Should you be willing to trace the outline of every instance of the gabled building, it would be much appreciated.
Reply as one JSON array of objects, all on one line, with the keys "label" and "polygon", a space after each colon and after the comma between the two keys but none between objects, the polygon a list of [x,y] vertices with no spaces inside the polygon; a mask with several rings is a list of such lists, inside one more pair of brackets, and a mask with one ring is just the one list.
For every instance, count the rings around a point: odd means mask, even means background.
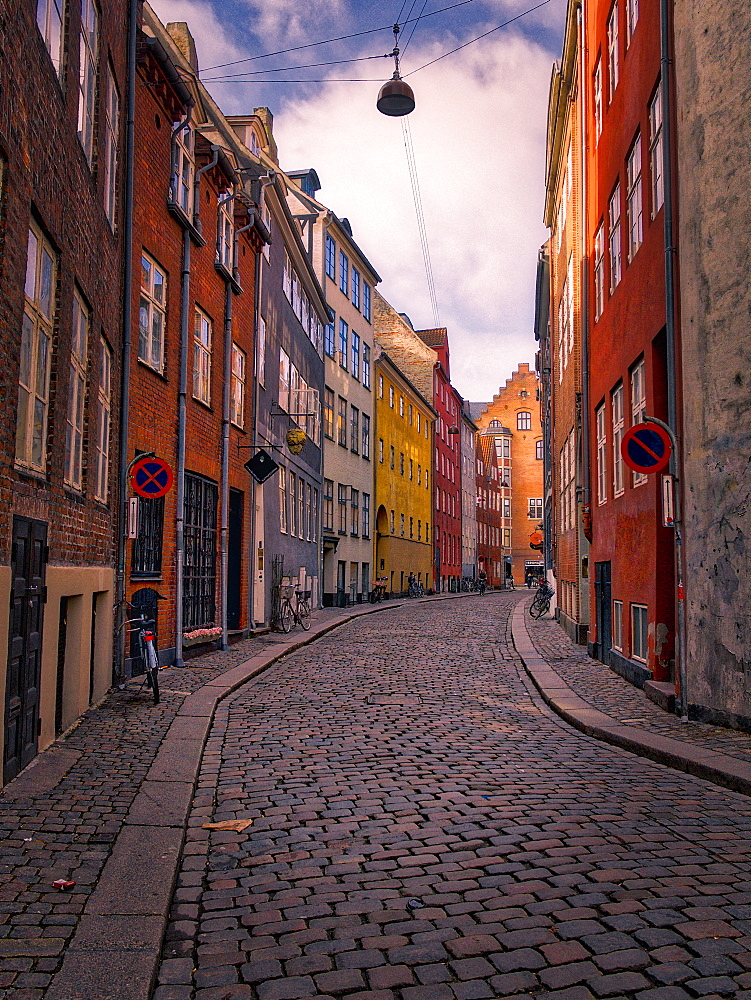
[{"label": "gabled building", "polygon": [[293,216],[302,226],[304,240],[333,317],[324,329],[325,384],[323,398],[324,477],[322,523],[323,561],[322,597],[324,605],[342,606],[367,600],[373,580],[374,486],[373,440],[375,412],[373,388],[373,358],[374,336],[372,313],[373,289],[381,279],[354,239],[347,219],[339,219],[316,199],[319,184],[316,172],[309,170],[287,174],[292,181],[287,198]]},{"label": "gabled building", "polygon": [[503,466],[496,447],[495,427],[476,435],[476,478],[478,543],[477,548],[477,573],[485,572],[487,586],[494,588],[505,586],[505,568],[503,556],[503,513],[504,491],[501,485],[503,478]]},{"label": "gabled building", "polygon": [[120,0],[99,7],[90,1],[63,6],[50,0],[3,6],[0,36],[0,366],[3,404],[0,443],[0,679],[4,737],[3,782],[12,778],[107,691],[112,679],[112,645],[118,515],[117,444],[121,371],[125,136],[123,111],[128,97],[127,50],[130,5]]},{"label": "gabled building", "polygon": [[477,574],[478,546],[478,531],[476,473],[475,474],[477,428],[470,415],[468,402],[463,402],[461,407],[460,438],[462,509],[461,525],[462,531],[462,579],[466,581],[475,581]]}]

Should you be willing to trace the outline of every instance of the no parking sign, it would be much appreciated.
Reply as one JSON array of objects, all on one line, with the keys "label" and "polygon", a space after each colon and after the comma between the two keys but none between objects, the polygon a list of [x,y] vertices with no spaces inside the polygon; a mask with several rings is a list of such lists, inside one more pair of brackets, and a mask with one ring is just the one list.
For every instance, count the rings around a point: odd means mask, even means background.
[{"label": "no parking sign", "polygon": [[651,423],[641,423],[632,427],[625,433],[621,443],[621,454],[628,467],[635,472],[644,474],[660,472],[668,465],[672,451],[672,445],[668,433],[659,425]]}]

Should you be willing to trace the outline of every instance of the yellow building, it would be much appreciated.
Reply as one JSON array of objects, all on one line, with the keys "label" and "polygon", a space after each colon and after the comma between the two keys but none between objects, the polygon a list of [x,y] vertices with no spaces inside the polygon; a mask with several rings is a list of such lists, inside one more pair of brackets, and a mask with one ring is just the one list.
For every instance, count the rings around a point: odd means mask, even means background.
[{"label": "yellow building", "polygon": [[382,349],[377,344],[374,349],[376,380],[375,500],[376,518],[375,557],[376,577],[386,580],[386,592],[397,594],[407,593],[410,573],[428,590],[432,576],[432,476],[433,426],[437,413]]}]

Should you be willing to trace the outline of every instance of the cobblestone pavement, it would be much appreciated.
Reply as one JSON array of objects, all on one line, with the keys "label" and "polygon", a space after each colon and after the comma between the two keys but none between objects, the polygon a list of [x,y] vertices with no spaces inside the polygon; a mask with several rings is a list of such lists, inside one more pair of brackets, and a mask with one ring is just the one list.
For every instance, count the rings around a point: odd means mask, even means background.
[{"label": "cobblestone pavement", "polygon": [[[272,650],[281,638],[274,632],[235,644],[226,652],[209,654],[190,661],[185,670],[165,669],[160,676],[161,702],[154,707],[149,691],[134,680],[125,691],[113,690],[101,705],[92,709],[59,741],[38,757],[32,766],[0,792],[0,995],[19,1000],[40,1000],[61,963],[63,955],[137,793],[176,714],[186,696],[261,650]],[[71,892],[56,892],[51,883],[61,878],[76,882]],[[327,612],[319,612],[316,619],[327,618]]]},{"label": "cobblestone pavement", "polygon": [[548,616],[537,621],[526,615],[526,625],[532,642],[550,665],[577,694],[595,707],[630,725],[684,741],[698,747],[706,747],[718,752],[747,761],[751,758],[751,734],[696,722],[683,723],[676,715],[667,713],[647,698],[643,691],[632,685],[603,664],[587,655],[586,648],[574,643],[556,621]]},{"label": "cobblestone pavement", "polygon": [[[359,620],[275,665],[221,704],[204,755],[153,1000],[301,1000],[309,997],[360,1000],[466,1000],[497,998],[684,1000],[751,996],[751,800],[589,739],[567,727],[541,704],[510,643],[509,612],[522,595],[500,594],[481,599],[418,604]],[[204,823],[252,819],[244,832],[204,830]]]}]

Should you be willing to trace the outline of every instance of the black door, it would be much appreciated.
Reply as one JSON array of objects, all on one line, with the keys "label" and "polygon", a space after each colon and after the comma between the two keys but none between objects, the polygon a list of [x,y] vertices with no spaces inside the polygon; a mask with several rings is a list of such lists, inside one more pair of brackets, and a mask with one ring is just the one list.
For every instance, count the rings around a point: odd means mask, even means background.
[{"label": "black door", "polygon": [[43,616],[45,593],[44,581],[47,558],[47,526],[45,522],[15,517],[13,524],[13,537],[11,565],[13,579],[10,611],[5,716],[5,734],[3,776],[4,782],[9,781],[34,758],[37,752],[39,716],[39,691],[41,664]]},{"label": "black door", "polygon": [[242,571],[243,511],[243,492],[230,488],[229,505],[228,566],[227,603],[227,626],[229,630],[239,629],[241,617]]},{"label": "black door", "polygon": [[597,628],[597,656],[603,662],[609,664],[610,651],[612,644],[612,613],[611,590],[611,561],[595,563],[595,584]]}]

